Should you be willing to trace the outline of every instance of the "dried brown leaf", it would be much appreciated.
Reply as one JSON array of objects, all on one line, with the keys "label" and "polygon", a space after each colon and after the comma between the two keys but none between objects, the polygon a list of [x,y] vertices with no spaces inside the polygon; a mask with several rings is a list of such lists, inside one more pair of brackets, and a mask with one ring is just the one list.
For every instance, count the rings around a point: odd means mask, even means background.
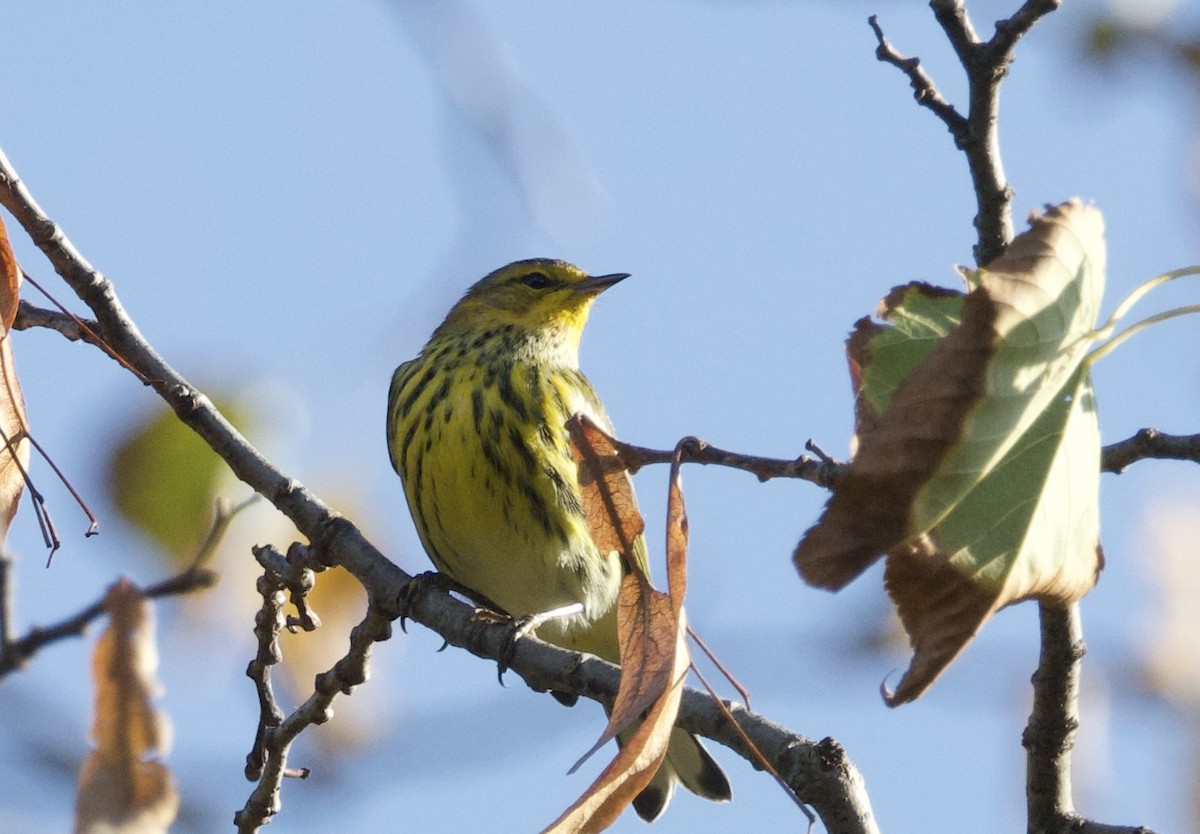
[{"label": "dried brown leaf", "polygon": [[588,420],[577,416],[568,423],[588,522],[599,549],[623,552],[631,569],[622,580],[616,611],[622,670],[620,686],[605,731],[572,770],[620,733],[621,751],[574,805],[546,830],[554,834],[603,831],[647,787],[665,760],[690,659],[686,648],[683,597],[686,587],[687,520],[679,480],[679,451],[672,466],[667,528],[669,596],[653,589],[646,571],[642,521],[624,464],[608,437]]},{"label": "dried brown leaf", "polygon": [[4,538],[15,514],[24,486],[29,457],[28,430],[23,396],[16,375],[9,329],[15,318],[18,306],[21,273],[9,243],[2,220],[0,220],[0,322],[3,326],[0,332],[0,541]]},{"label": "dried brown leaf", "polygon": [[[848,345],[859,404],[860,448],[819,523],[808,532],[795,552],[796,565],[809,583],[837,590],[887,552],[886,584],[914,648],[913,662],[888,702],[894,705],[919,697],[998,608],[1026,599],[1069,605],[1094,586],[1102,562],[1098,538],[1099,431],[1085,357],[1090,346],[1103,287],[1105,255],[1100,212],[1075,200],[1048,210],[994,262],[975,276],[976,288],[962,301],[960,322],[941,338],[938,330],[956,316],[927,288],[915,285],[897,289],[884,302],[881,315],[906,317],[902,325],[885,331],[861,321]],[[875,382],[865,420],[862,409],[868,378]],[[888,351],[888,363],[876,361]]]},{"label": "dried brown leaf", "polygon": [[683,448],[689,441],[683,440],[676,447],[671,465],[668,498],[666,530],[668,578],[668,588],[675,628],[683,628],[683,602],[686,592],[689,525],[681,484],[681,461]]},{"label": "dried brown leaf", "polygon": [[578,800],[546,830],[545,834],[591,834],[608,828],[652,780],[665,758],[681,698],[684,678],[690,663],[685,642],[686,626],[676,618],[671,598],[650,588],[638,574],[630,572],[624,579],[618,602],[618,618],[623,662],[621,684],[607,729],[586,757],[626,727],[641,720],[633,734],[625,738],[619,753]]},{"label": "dried brown leaf", "polygon": [[988,297],[977,289],[964,302],[962,324],[948,335],[931,358],[915,370],[898,386],[884,420],[872,421],[872,432],[858,436],[861,444],[845,477],[838,484],[819,523],[808,530],[793,557],[805,581],[818,587],[839,590],[908,535],[910,509],[920,489],[928,482],[960,438],[966,414],[986,392],[987,361],[992,354],[992,325],[997,311]]},{"label": "dried brown leaf", "polygon": [[645,529],[644,521],[638,509],[626,465],[606,434],[583,415],[575,415],[567,423],[573,457],[576,463],[583,507],[593,539],[601,553],[616,551],[624,555],[629,563],[642,572],[646,569],[639,559],[633,557],[636,541]]},{"label": "dried brown leaf", "polygon": [[120,580],[110,588],[105,600],[110,624],[98,641],[93,654],[93,674],[96,697],[92,735],[95,746],[81,770],[76,806],[76,834],[154,834],[167,831],[178,810],[178,797],[169,771],[159,758],[169,748],[169,728],[166,718],[151,703],[160,688],[154,676],[157,662],[151,606],[138,588],[126,580]]}]

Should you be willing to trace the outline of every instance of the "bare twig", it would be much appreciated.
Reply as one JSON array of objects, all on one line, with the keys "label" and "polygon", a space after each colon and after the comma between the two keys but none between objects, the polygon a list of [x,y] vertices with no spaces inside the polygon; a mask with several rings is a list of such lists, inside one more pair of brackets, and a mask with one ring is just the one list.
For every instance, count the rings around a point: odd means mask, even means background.
[{"label": "bare twig", "polygon": [[100,326],[92,321],[86,327],[80,320],[54,310],[38,307],[25,300],[20,300],[17,315],[12,326],[13,330],[21,331],[37,327],[54,330],[72,341],[86,341],[95,345],[99,344],[93,333]]},{"label": "bare twig", "polygon": [[[685,447],[682,458],[684,462],[723,466],[749,472],[763,481],[778,478],[802,479],[830,489],[844,474],[849,464],[831,458],[810,443],[808,448],[816,454],[815,458],[803,455],[793,460],[769,458],[732,452],[715,447],[701,439]],[[1169,435],[1152,428],[1143,428],[1130,438],[1102,447],[1101,471],[1118,474],[1135,462],[1146,459],[1173,460],[1200,463],[1200,435]],[[674,452],[670,450],[657,450],[628,443],[609,437],[630,472],[636,472],[646,465],[669,463]]]},{"label": "bare twig", "polygon": [[[24,637],[0,646],[0,678],[22,667],[27,660],[46,645],[65,638],[81,636],[92,621],[106,613],[103,597],[74,615],[50,626],[44,627],[32,627]],[[215,572],[204,568],[190,567],[178,574],[143,590],[146,599],[194,592],[214,585],[217,579]]]},{"label": "bare twig", "polygon": [[964,119],[956,109],[942,98],[931,78],[920,69],[918,59],[901,56],[886,39],[876,19],[869,22],[878,40],[877,58],[904,71],[913,86],[918,102],[932,110],[949,128],[957,146],[966,156],[977,201],[975,224],[978,238],[974,253],[977,264],[984,265],[999,255],[1013,237],[1011,206],[1013,192],[1005,177],[999,150],[998,120],[1000,82],[1007,73],[1016,43],[1041,17],[1057,8],[1062,0],[1028,0],[1010,19],[998,21],[993,37],[987,41],[980,40],[961,0],[931,0],[930,6],[957,55],[967,75],[969,86],[967,115]]},{"label": "bare twig", "polygon": [[1173,435],[1165,434],[1153,428],[1143,428],[1130,438],[1104,447],[1102,454],[1102,471],[1120,473],[1132,463],[1145,459],[1176,460],[1200,463],[1200,434],[1186,435]]},{"label": "bare twig", "polygon": [[44,497],[33,481],[26,464],[22,460],[17,448],[22,441],[29,439],[28,428],[21,419],[22,424],[19,435],[11,437],[0,428],[0,443],[8,454],[18,471],[27,490],[44,544],[48,549],[47,568],[61,544],[50,512]]},{"label": "bare twig", "polygon": [[[275,698],[270,676],[270,667],[282,660],[279,638],[286,621],[284,609],[285,601],[284,589],[285,583],[280,573],[266,565],[264,558],[268,548],[255,548],[255,555],[264,566],[264,573],[257,581],[257,589],[264,601],[256,615],[253,632],[257,641],[257,654],[247,667],[246,674],[254,682],[260,705],[260,716],[255,739],[251,751],[246,757],[245,774],[247,779],[257,781],[261,779],[267,762],[267,736],[282,722],[285,717]],[[279,809],[277,789],[268,813],[273,814]],[[283,555],[276,552],[280,561],[284,561]]]},{"label": "bare twig", "polygon": [[0,549],[0,660],[3,655],[3,647],[9,646],[14,629],[15,603],[15,592],[13,584],[13,570],[14,562],[11,556],[6,550]]},{"label": "bare twig", "polygon": [[967,119],[958,112],[956,108],[945,99],[933,80],[923,69],[918,58],[905,56],[898,52],[886,38],[875,14],[867,19],[877,39],[876,59],[896,67],[906,74],[914,91],[914,98],[920,105],[928,108],[945,124],[954,138],[957,147],[962,148],[969,139],[969,128]]},{"label": "bare twig", "polygon": [[[69,637],[81,636],[89,624],[106,612],[103,597],[74,615],[48,627],[33,627],[25,637],[10,642],[12,628],[10,620],[12,600],[3,596],[10,592],[10,563],[5,556],[0,555],[0,616],[5,619],[5,628],[0,634],[0,678],[23,665],[30,657],[47,644]],[[189,593],[210,587],[217,582],[217,573],[202,567],[209,558],[234,517],[251,503],[247,501],[231,508],[218,501],[213,523],[190,564],[177,574],[143,589],[143,594],[150,599]]]},{"label": "bare twig", "polygon": [[1108,825],[1083,818],[1074,809],[1071,782],[1071,755],[1079,723],[1078,702],[1081,663],[1086,651],[1083,639],[1078,604],[1063,608],[1042,604],[1040,611],[1042,645],[1039,665],[1033,677],[1034,701],[1029,721],[1021,740],[1027,752],[1028,834],[1152,834],[1149,828]]},{"label": "bare twig", "polygon": [[[775,459],[737,453],[715,447],[700,439],[695,439],[694,443],[687,444],[682,451],[682,462],[724,466],[749,472],[762,481],[778,478],[788,478],[806,480],[822,486],[829,486],[842,476],[847,465],[830,459],[814,459],[804,454],[793,460]],[[630,472],[635,473],[646,465],[672,462],[674,451],[656,450],[623,442],[615,438],[609,437]]]},{"label": "bare twig", "polygon": [[25,281],[31,285],[56,307],[61,315],[72,322],[74,326],[87,341],[100,349],[136,376],[144,383],[148,382],[136,369],[122,358],[102,337],[98,332],[99,327],[98,323],[79,317],[68,309],[26,272],[22,269],[22,275]]},{"label": "bare twig", "polygon": [[[349,694],[353,688],[366,680],[371,645],[390,637],[392,617],[369,605],[365,619],[351,631],[349,651],[333,668],[317,676],[316,691],[294,712],[276,723],[263,731],[261,752],[263,757],[258,783],[244,807],[234,815],[239,832],[255,832],[261,829],[281,807],[280,791],[283,779],[288,776],[305,777],[307,769],[291,770],[286,766],[291,744],[302,731],[311,725],[324,723],[332,717],[332,703],[338,694]],[[282,602],[282,591],[277,591],[280,608],[272,608],[277,624]],[[274,631],[273,641],[277,639],[278,627],[269,625],[264,628],[264,633]],[[264,593],[264,612],[269,607]],[[247,775],[251,775],[248,760]],[[275,661],[279,657],[276,646]]]}]

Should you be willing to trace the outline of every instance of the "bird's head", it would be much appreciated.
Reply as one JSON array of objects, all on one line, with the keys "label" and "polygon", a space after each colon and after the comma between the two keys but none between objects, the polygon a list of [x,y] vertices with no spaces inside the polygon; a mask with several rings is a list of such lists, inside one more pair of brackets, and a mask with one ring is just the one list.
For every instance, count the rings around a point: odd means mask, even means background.
[{"label": "bird's head", "polygon": [[594,300],[604,290],[628,276],[624,272],[592,277],[571,263],[550,259],[530,259],[515,262],[494,271],[469,288],[463,297],[452,309],[435,335],[461,335],[507,327],[517,332],[539,337],[560,336],[576,346]]}]

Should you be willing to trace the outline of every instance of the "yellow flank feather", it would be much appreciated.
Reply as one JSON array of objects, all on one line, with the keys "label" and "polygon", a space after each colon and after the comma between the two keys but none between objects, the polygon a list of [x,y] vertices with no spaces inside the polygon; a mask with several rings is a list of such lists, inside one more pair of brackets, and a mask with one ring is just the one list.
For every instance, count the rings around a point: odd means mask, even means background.
[{"label": "yellow flank feather", "polygon": [[[452,309],[417,357],[396,369],[388,396],[387,445],[422,543],[439,571],[482,595],[513,617],[544,612],[572,603],[582,603],[582,614],[548,621],[537,630],[542,639],[619,662],[614,601],[625,569],[616,553],[599,553],[587,529],[565,424],[573,414],[582,412],[611,434],[612,426],[598,397],[579,367],[577,349],[594,297],[627,276],[618,274],[594,277],[566,262],[535,258],[502,267],[472,286]],[[665,765],[633,805],[641,817],[654,820],[667,806],[676,778],[695,793],[721,802],[731,797],[725,775],[693,736],[675,731]],[[646,566],[645,544],[639,536],[632,558]]]}]

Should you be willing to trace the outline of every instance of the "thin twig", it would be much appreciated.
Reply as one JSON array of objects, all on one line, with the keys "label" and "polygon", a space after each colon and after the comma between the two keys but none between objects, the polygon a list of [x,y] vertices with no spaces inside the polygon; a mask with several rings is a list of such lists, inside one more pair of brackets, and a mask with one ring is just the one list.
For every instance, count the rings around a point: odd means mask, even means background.
[{"label": "thin twig", "polygon": [[291,770],[286,765],[292,743],[303,730],[315,724],[323,724],[332,717],[332,703],[338,694],[349,694],[353,688],[366,680],[371,647],[375,643],[389,638],[391,633],[391,615],[384,615],[373,606],[369,606],[364,620],[351,631],[349,651],[331,669],[317,676],[315,691],[300,707],[265,732],[261,749],[263,761],[258,783],[242,809],[235,814],[235,823],[242,834],[259,831],[282,806],[280,794],[283,779],[289,776],[305,777],[307,769]]},{"label": "thin twig", "polygon": [[94,322],[90,322],[90,327],[84,327],[81,320],[56,311],[36,306],[23,299],[19,303],[16,317],[12,326],[13,330],[20,331],[36,328],[52,329],[71,341],[85,341],[97,346],[100,344],[94,332],[99,325]]},{"label": "thin twig", "polygon": [[[743,730],[734,717],[729,705],[724,702],[699,669],[693,664],[691,668],[714,703],[727,719],[728,724],[736,730],[740,739],[753,756],[753,764],[767,772],[793,801],[807,818],[810,832],[816,820],[815,815],[800,796],[799,791],[804,785],[794,786],[783,778],[761,752],[747,733]],[[874,823],[873,814],[869,821]],[[866,808],[869,812],[869,804]]]},{"label": "thin twig", "polygon": [[[203,567],[228,528],[233,518],[251,504],[249,500],[230,508],[223,502],[218,502],[212,525],[190,564],[177,574],[143,589],[144,596],[150,599],[189,593],[213,586],[219,577],[215,572]],[[41,648],[50,643],[69,637],[81,636],[91,622],[105,613],[104,596],[73,616],[47,627],[33,627],[25,637],[11,642],[6,638],[11,634],[11,622],[0,640],[0,678],[20,667]],[[10,563],[0,560],[0,582],[6,585],[11,580],[8,571]],[[6,603],[0,616],[11,617],[11,601],[2,599],[4,589],[0,586],[0,602]]]},{"label": "thin twig", "polygon": [[1009,18],[997,21],[995,34],[989,43],[992,50],[1010,56],[1017,41],[1027,33],[1042,17],[1055,11],[1061,6],[1062,0],[1027,0],[1020,9]]},{"label": "thin twig", "polygon": [[969,87],[967,116],[963,119],[956,109],[942,98],[932,80],[920,69],[918,59],[904,57],[890,45],[874,17],[869,21],[878,41],[877,58],[904,71],[916,92],[917,101],[930,109],[947,125],[967,160],[977,202],[975,259],[978,265],[985,265],[1001,254],[1014,235],[1011,211],[1013,192],[1006,179],[1001,161],[998,128],[1000,83],[1008,71],[1016,43],[1042,17],[1058,7],[1061,0],[1029,0],[1010,19],[998,21],[993,37],[988,41],[981,41],[961,0],[931,0],[930,5],[967,75]]},{"label": "thin twig", "polygon": [[[270,668],[282,660],[279,638],[286,622],[284,584],[282,576],[263,562],[269,548],[255,548],[255,555],[264,566],[264,572],[257,581],[257,588],[264,602],[256,614],[253,632],[257,641],[256,657],[248,664],[246,674],[254,682],[260,706],[260,716],[251,752],[246,756],[245,775],[248,780],[255,781],[262,779],[268,758],[267,750],[268,736],[286,717],[275,698],[270,676]],[[278,797],[269,810],[273,815],[278,809]],[[278,554],[280,561],[284,559],[283,554]]]},{"label": "thin twig", "polygon": [[[49,644],[65,638],[81,636],[92,621],[106,613],[103,597],[72,616],[47,627],[32,627],[25,636],[0,647],[0,678],[20,668],[39,650]],[[142,591],[147,598],[154,598],[189,593],[213,586],[217,580],[217,573],[207,569],[190,567],[181,573],[146,588]]]},{"label": "thin twig", "polygon": [[[43,495],[37,488],[33,481],[26,464],[22,462],[12,439],[0,428],[0,440],[20,475],[30,498],[34,514],[45,545],[48,549],[47,566],[48,568],[54,555],[60,547],[61,541],[57,534],[51,513]],[[29,437],[27,430],[23,428],[21,436],[16,439],[17,443]]]},{"label": "thin twig", "polygon": [[[696,463],[704,465],[717,465],[749,472],[762,481],[778,478],[788,478],[805,480],[820,485],[827,486],[840,478],[846,469],[846,464],[828,459],[822,460],[803,455],[793,460],[775,459],[732,452],[713,446],[705,441],[697,439],[682,450],[682,461],[686,463]],[[670,463],[674,454],[674,450],[657,450],[628,443],[609,437],[629,471],[635,473],[646,465]]]},{"label": "thin twig", "polygon": [[83,498],[46,450],[36,439],[31,432],[26,431],[26,438],[41,457],[50,467],[60,482],[64,486],[88,519],[89,525],[84,535],[90,537],[99,534],[99,521]]},{"label": "thin twig", "polygon": [[15,611],[15,591],[13,579],[14,560],[6,550],[0,547],[0,658],[4,653],[4,647],[9,645],[14,631]]},{"label": "thin twig", "polygon": [[[769,458],[726,451],[700,440],[684,448],[683,462],[722,466],[749,472],[763,481],[778,478],[787,478],[805,480],[824,487],[832,487],[844,474],[849,465],[818,452],[815,458],[803,455],[793,460]],[[1101,469],[1105,472],[1120,473],[1131,464],[1144,459],[1174,460],[1200,463],[1200,434],[1186,435],[1169,435],[1152,428],[1143,428],[1130,438],[1102,447]],[[646,465],[670,463],[673,450],[657,450],[628,443],[609,437],[630,472],[636,472]],[[809,445],[810,451],[819,448]]]},{"label": "thin twig", "polygon": [[969,135],[968,121],[943,96],[933,80],[922,67],[919,58],[905,56],[898,52],[885,36],[875,14],[868,18],[868,22],[877,38],[876,59],[896,67],[906,74],[914,91],[914,98],[920,105],[928,108],[946,125],[959,148],[963,147]]},{"label": "thin twig", "polygon": [[1200,434],[1184,435],[1169,435],[1152,428],[1143,428],[1130,438],[1104,447],[1102,451],[1102,471],[1120,474],[1131,464],[1140,460],[1149,459],[1188,461],[1200,463]]},{"label": "thin twig", "polygon": [[226,534],[231,523],[239,514],[250,507],[259,500],[259,496],[251,495],[246,499],[231,506],[226,500],[219,498],[214,502],[214,511],[213,520],[204,539],[199,545],[190,565],[193,568],[198,568],[209,561]]},{"label": "thin twig", "polygon": [[98,331],[99,327],[98,323],[79,317],[68,309],[26,272],[22,270],[23,279],[33,286],[48,300],[57,307],[61,315],[69,319],[87,341],[100,349],[140,379],[144,384],[148,381],[115,350],[105,341]]}]

